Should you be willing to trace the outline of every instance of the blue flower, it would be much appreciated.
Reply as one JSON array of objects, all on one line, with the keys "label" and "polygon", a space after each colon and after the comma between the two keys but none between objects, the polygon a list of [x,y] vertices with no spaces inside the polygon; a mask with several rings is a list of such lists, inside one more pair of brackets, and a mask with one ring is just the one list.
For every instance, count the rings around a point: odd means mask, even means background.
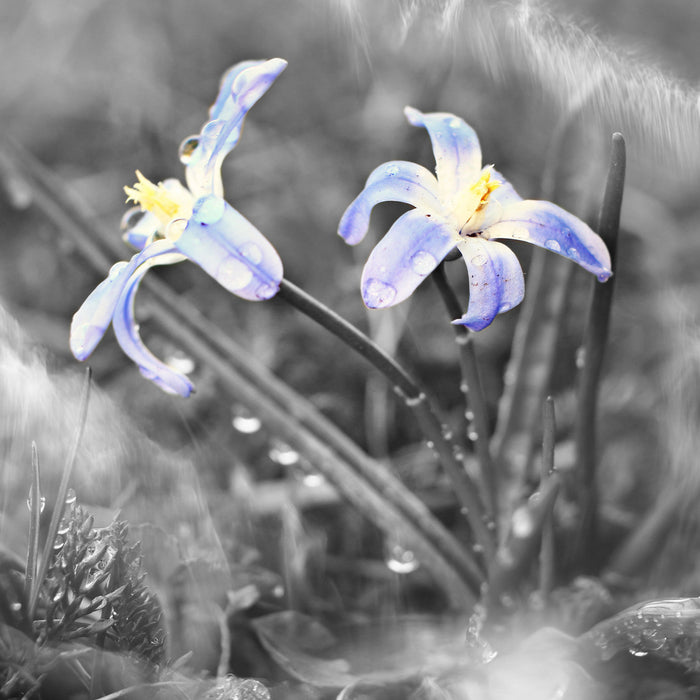
[{"label": "blue flower", "polygon": [[139,205],[124,216],[125,240],[139,251],[130,260],[118,262],[111,269],[107,278],[96,287],[72,318],[69,346],[77,360],[84,360],[92,353],[111,322],[117,340],[124,351],[138,366],[142,374],[167,392],[188,397],[194,387],[185,375],[156,358],[146,347],[140,337],[134,315],[134,298],[139,285],[148,269],[156,265],[168,265],[189,259],[201,267],[227,290],[240,297],[253,301],[269,299],[276,294],[283,276],[282,262],[273,246],[250,222],[224,200],[221,173],[222,160],[237,145],[246,113],[265,93],[288,63],[276,57],[266,61],[248,61],[234,65],[222,78],[220,92],[199,135],[188,137],[180,147],[180,157],[185,167],[187,188],[174,178],[155,185],[137,171],[138,183],[125,189],[129,199]]},{"label": "blue flower", "polygon": [[481,149],[475,131],[461,119],[450,113],[424,113],[407,106],[404,113],[412,125],[426,128],[431,139],[436,163],[436,176],[421,165],[404,161],[391,161],[380,166],[371,173],[363,190],[347,209],[339,225],[339,234],[350,245],[358,244],[368,232],[371,209],[380,202],[393,201],[406,203],[415,207],[398,218],[370,255],[363,270],[361,285],[363,300],[368,308],[388,307],[405,300],[456,245],[465,260],[470,281],[468,312],[454,322],[478,331],[488,326],[497,315],[518,305],[524,296],[524,275],[515,254],[496,239],[525,241],[552,251],[572,260],[604,282],[612,275],[609,253],[601,238],[579,219],[549,201],[523,200],[500,173],[491,166],[482,167]]}]

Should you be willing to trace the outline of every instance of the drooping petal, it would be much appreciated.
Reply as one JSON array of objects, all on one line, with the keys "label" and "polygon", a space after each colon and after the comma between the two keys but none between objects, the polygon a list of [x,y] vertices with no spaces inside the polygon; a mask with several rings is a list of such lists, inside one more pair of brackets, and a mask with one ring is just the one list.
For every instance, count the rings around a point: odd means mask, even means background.
[{"label": "drooping petal", "polygon": [[438,183],[434,175],[421,165],[405,161],[390,161],[379,166],[370,175],[363,190],[347,208],[339,224],[338,233],[347,243],[354,245],[360,242],[368,231],[371,211],[376,204],[389,201],[402,202],[438,214],[442,208],[438,190]]},{"label": "drooping petal", "polygon": [[372,251],[365,265],[362,276],[361,285],[363,299],[367,308],[380,308],[392,306],[406,299],[417,287],[437,266],[455,245],[454,230],[450,223],[438,215],[419,209],[414,209],[402,215]]},{"label": "drooping petal", "polygon": [[152,258],[138,268],[129,278],[119,298],[112,320],[113,328],[117,341],[124,352],[139,368],[142,375],[153,382],[167,393],[176,394],[185,397],[189,396],[194,387],[190,380],[186,376],[155,357],[144,344],[140,336],[134,314],[134,298],[143,277],[149,268],[155,265],[170,264],[181,259],[181,255],[171,253]]},{"label": "drooping petal", "polygon": [[405,107],[404,112],[411,125],[426,127],[430,137],[436,162],[436,173],[444,198],[450,198],[474,182],[478,176],[482,166],[482,156],[479,141],[475,131],[460,118],[450,113],[423,113],[413,107]]},{"label": "drooping petal", "polygon": [[194,206],[192,217],[181,232],[172,231],[168,234],[180,252],[201,267],[226,289],[240,297],[254,301],[269,299],[277,293],[283,274],[282,262],[274,247],[248,220],[221,198],[211,195],[198,199]]},{"label": "drooping petal", "polygon": [[[99,343],[111,321],[120,296],[129,280],[138,267],[149,261],[171,253],[175,250],[170,241],[160,240],[154,242],[132,257],[129,262],[121,261],[112,266],[107,278],[100,283],[86,299],[73,317],[70,332],[70,347],[73,354],[78,360],[85,360]],[[184,259],[181,255],[176,259],[168,258],[169,263],[177,262]]]},{"label": "drooping petal", "polygon": [[482,330],[490,324],[497,314],[507,311],[521,302],[524,294],[524,279],[520,264],[514,253],[505,245],[475,237],[466,239],[458,245],[466,263],[470,281],[468,311],[452,323],[464,325],[476,331]]},{"label": "drooping petal", "polygon": [[600,281],[605,281],[612,275],[610,255],[602,239],[585,223],[565,210],[550,202],[534,200],[524,200],[504,207],[502,219],[484,230],[484,238],[494,238],[522,240],[547,249],[566,257],[597,276]]},{"label": "drooping petal", "polygon": [[210,121],[204,125],[199,135],[185,140],[180,149],[181,160],[186,166],[186,179],[189,188],[196,198],[209,194],[223,195],[220,170],[223,159],[235,146],[239,140],[244,118],[252,106],[262,97],[286,66],[287,62],[282,59],[277,58],[264,61],[248,61],[233,67],[223,77],[219,94],[210,111]]}]

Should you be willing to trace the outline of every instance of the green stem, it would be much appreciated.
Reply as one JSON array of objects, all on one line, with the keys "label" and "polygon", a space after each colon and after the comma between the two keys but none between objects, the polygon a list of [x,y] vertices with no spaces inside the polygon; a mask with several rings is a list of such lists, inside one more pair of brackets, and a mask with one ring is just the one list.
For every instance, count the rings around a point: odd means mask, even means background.
[{"label": "green stem", "polygon": [[401,366],[358,329],[333,311],[286,279],[282,279],[278,296],[319,324],[361,355],[382,373],[403,398],[407,407],[414,413],[427,441],[433,445],[451,482],[458,500],[470,524],[475,540],[488,557],[493,553],[493,542],[491,533],[483,516],[483,510],[476,487],[466,470],[463,460],[456,453],[456,445],[446,436],[449,434],[423,389]]},{"label": "green stem", "polygon": [[[596,481],[597,453],[596,428],[598,395],[604,355],[608,332],[615,276],[603,284],[596,284],[590,307],[583,348],[583,364],[579,377],[578,411],[576,416],[575,437],[579,487],[578,491],[581,514],[578,545],[579,561],[583,569],[589,571],[595,567],[598,533],[598,495]],[[609,250],[613,271],[616,267],[617,243],[624,186],[626,159],[624,139],[620,133],[614,133],[612,139],[611,159],[601,212],[598,231]]]},{"label": "green stem", "polygon": [[[487,516],[494,525],[497,521],[498,503],[498,476],[489,446],[491,435],[488,414],[488,409],[483,389],[474,347],[474,332],[462,325],[456,324],[453,327],[458,348],[463,391],[467,400],[468,409],[465,415],[469,421],[468,434],[474,445],[480,468],[481,480],[483,487],[483,497],[487,507]],[[462,314],[462,308],[456,295],[447,278],[444,263],[433,272],[431,277],[437,287],[450,319],[459,318]],[[494,528],[494,537],[498,536]]]}]

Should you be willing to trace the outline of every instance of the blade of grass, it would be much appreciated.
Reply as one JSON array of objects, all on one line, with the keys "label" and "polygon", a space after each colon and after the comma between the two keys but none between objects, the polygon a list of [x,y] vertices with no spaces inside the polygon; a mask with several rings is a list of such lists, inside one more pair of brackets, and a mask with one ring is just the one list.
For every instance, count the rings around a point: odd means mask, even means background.
[{"label": "blade of grass", "polygon": [[[539,590],[542,600],[546,602],[553,587],[555,568],[554,527],[551,509],[545,516],[542,528],[542,537],[540,551],[540,560]],[[555,447],[556,425],[554,399],[549,395],[544,403],[543,414],[543,429],[541,475],[540,482],[542,486],[555,469],[554,455]]]},{"label": "blade of grass", "polygon": [[26,570],[24,588],[24,594],[25,604],[32,600],[37,583],[40,520],[42,509],[42,495],[40,487],[40,470],[38,452],[36,443],[32,440],[32,479],[29,502],[30,518]]},{"label": "blade of grass", "polygon": [[40,588],[46,575],[52,550],[55,542],[60,522],[64,512],[70,479],[85,426],[91,386],[91,371],[89,366],[86,371],[81,396],[76,429],[71,447],[64,464],[51,520],[49,526],[38,572],[35,580],[36,584],[29,599],[28,610],[29,620],[33,619]]},{"label": "blade of grass", "polygon": [[[596,426],[599,386],[608,334],[611,308],[615,283],[613,277],[605,283],[595,285],[590,307],[583,348],[583,363],[579,376],[578,408],[575,429],[575,438],[579,487],[577,491],[579,504],[581,510],[578,548],[580,564],[584,571],[591,571],[595,564],[598,533],[598,494],[596,482],[597,460]],[[625,142],[621,133],[615,133],[612,138],[611,159],[600,217],[598,232],[608,248],[614,271],[617,255],[620,215],[623,196],[626,164]]]}]

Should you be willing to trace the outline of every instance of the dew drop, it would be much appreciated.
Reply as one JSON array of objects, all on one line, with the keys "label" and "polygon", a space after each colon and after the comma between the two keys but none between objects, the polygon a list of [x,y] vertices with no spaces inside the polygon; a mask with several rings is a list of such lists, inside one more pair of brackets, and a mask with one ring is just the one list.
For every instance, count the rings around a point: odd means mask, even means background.
[{"label": "dew drop", "polygon": [[646,650],[635,648],[631,648],[633,649],[629,649],[629,653],[634,656],[637,657],[644,657],[648,655],[648,653]]},{"label": "dew drop", "polygon": [[14,602],[9,605],[11,611],[16,612],[17,612],[21,611],[22,607],[22,603],[20,602]]},{"label": "dew drop", "polygon": [[256,297],[261,300],[265,300],[270,298],[274,296],[277,292],[279,287],[271,284],[263,283],[256,289],[255,294]]},{"label": "dew drop", "polygon": [[305,473],[302,477],[302,483],[306,486],[310,488],[317,488],[325,484],[326,480],[323,474],[315,472]]},{"label": "dew drop", "polygon": [[226,206],[223,199],[214,195],[209,195],[198,199],[194,206],[192,217],[195,221],[205,225],[209,225],[219,222],[224,215]]},{"label": "dew drop", "polygon": [[552,251],[557,253],[561,252],[561,247],[558,241],[551,239],[547,239],[544,244],[546,248]]},{"label": "dew drop", "polygon": [[191,373],[195,368],[195,364],[194,360],[183,352],[178,350],[170,354],[165,360],[166,364],[179,373],[187,375]]},{"label": "dew drop", "polygon": [[[34,489],[30,488],[29,495],[26,502],[29,510],[31,511],[33,507],[33,490]],[[39,503],[39,512],[43,514],[46,504],[46,497],[41,495]]]},{"label": "dew drop", "polygon": [[467,436],[469,440],[473,442],[477,441],[479,438],[477,431],[472,430],[468,432]]},{"label": "dew drop", "polygon": [[516,509],[512,516],[511,525],[514,537],[524,539],[528,537],[534,532],[535,524],[532,516],[528,509],[524,507]]},{"label": "dew drop", "polygon": [[280,441],[274,441],[268,453],[270,459],[281,466],[293,466],[299,461],[300,457],[299,453],[287,444]]},{"label": "dew drop", "polygon": [[174,242],[178,240],[183,234],[187,228],[188,220],[184,219],[173,219],[167,226],[164,233],[165,237]]},{"label": "dew drop", "polygon": [[108,279],[113,280],[119,275],[120,270],[124,268],[128,263],[124,261],[121,261],[114,264],[110,269],[108,275]]},{"label": "dew drop", "polygon": [[365,283],[363,291],[363,297],[366,304],[369,308],[380,308],[390,305],[396,297],[397,293],[396,289],[392,285],[375,278],[370,278]]},{"label": "dew drop", "polygon": [[501,303],[498,309],[498,313],[502,313],[508,311],[512,308],[512,304],[508,302],[504,302],[502,303]]},{"label": "dew drop", "polygon": [[258,417],[254,415],[244,406],[240,404],[236,404],[233,408],[232,426],[239,432],[245,434],[253,434],[259,431],[262,426],[262,422]]},{"label": "dew drop", "polygon": [[437,260],[432,254],[426,251],[418,251],[411,257],[410,264],[413,271],[420,276],[425,276],[434,270],[437,265]]},{"label": "dew drop", "polygon": [[567,249],[567,255],[572,259],[577,260],[579,257],[579,252],[575,247],[571,247]]},{"label": "dew drop", "polygon": [[409,397],[407,396],[404,398],[406,406],[410,407],[414,407],[419,405],[426,400],[426,395],[422,392],[415,396]]},{"label": "dew drop", "polygon": [[65,502],[66,506],[72,506],[76,502],[77,498],[76,492],[73,488],[69,488],[66,493]]},{"label": "dew drop", "polygon": [[392,572],[403,575],[411,573],[415,571],[419,568],[420,564],[413,551],[405,547],[398,542],[389,538],[385,543],[385,561],[387,566]]},{"label": "dew drop", "polygon": [[477,266],[484,266],[487,262],[488,261],[486,256],[481,254],[472,257],[470,262]]},{"label": "dew drop", "polygon": [[145,210],[140,207],[133,207],[124,214],[120,223],[121,230],[128,230],[136,227],[146,214]]},{"label": "dew drop", "polygon": [[398,166],[394,165],[390,165],[386,170],[386,174],[389,176],[393,176],[391,177],[398,175],[399,171],[399,170]]},{"label": "dew drop", "polygon": [[529,240],[530,236],[529,232],[523,228],[518,228],[511,234],[513,239],[518,240]]},{"label": "dew drop", "polygon": [[577,369],[581,370],[585,365],[585,347],[581,347],[576,351],[575,358],[575,365]]},{"label": "dew drop", "polygon": [[263,255],[262,251],[259,246],[252,242],[247,242],[241,246],[240,251],[243,256],[253,264],[258,264],[263,260]]},{"label": "dew drop", "polygon": [[181,143],[178,151],[180,162],[185,165],[188,165],[191,161],[200,141],[199,136],[190,136]]},{"label": "dew drop", "polygon": [[231,291],[235,291],[241,289],[249,284],[253,278],[253,273],[246,264],[235,258],[230,257],[219,266],[216,275],[216,280],[227,289]]},{"label": "dew drop", "polygon": [[454,129],[458,129],[461,126],[462,122],[459,118],[455,117],[455,118],[451,119],[449,123],[449,126]]}]

